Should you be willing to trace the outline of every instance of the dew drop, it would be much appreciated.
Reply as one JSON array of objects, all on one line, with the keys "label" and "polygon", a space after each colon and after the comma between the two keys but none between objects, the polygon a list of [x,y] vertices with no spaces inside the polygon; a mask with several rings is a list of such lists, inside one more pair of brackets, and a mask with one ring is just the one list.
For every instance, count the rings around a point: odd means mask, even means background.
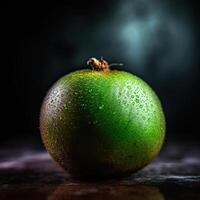
[{"label": "dew drop", "polygon": [[68,109],[66,104],[64,104],[64,109],[67,110]]},{"label": "dew drop", "polygon": [[100,111],[104,106],[105,105],[100,105],[102,106],[99,106]]}]

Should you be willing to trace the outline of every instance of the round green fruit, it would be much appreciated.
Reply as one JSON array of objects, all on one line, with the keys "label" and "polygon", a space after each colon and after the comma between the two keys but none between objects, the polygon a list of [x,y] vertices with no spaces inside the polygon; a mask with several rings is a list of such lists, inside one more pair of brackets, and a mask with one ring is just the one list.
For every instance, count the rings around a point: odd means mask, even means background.
[{"label": "round green fruit", "polygon": [[122,176],[136,171],[142,168],[150,162],[158,153],[163,143],[165,132],[165,121],[164,114],[159,99],[151,88],[141,79],[125,71],[110,70],[107,62],[101,59],[91,58],[88,63],[93,69],[80,70],[73,72],[63,77],[57,81],[49,91],[45,98],[41,109],[40,120],[40,128],[43,141],[46,148],[55,161],[63,168],[72,175],[76,177],[101,178]]}]

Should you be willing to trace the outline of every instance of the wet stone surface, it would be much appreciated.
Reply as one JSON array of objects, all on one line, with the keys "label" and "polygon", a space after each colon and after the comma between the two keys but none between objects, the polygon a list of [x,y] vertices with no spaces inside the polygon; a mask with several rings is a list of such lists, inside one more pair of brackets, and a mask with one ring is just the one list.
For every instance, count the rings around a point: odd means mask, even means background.
[{"label": "wet stone surface", "polygon": [[200,149],[198,145],[183,145],[171,144],[165,146],[157,159],[145,168],[137,173],[125,178],[121,179],[98,181],[79,181],[72,178],[58,167],[46,152],[41,152],[29,149],[7,150],[2,150],[0,153],[0,200],[18,199],[22,200],[27,199],[31,200],[36,198],[37,200],[44,199],[55,200],[60,199],[64,200],[67,199],[74,200],[85,199],[110,200],[114,199],[121,200],[131,199],[138,200],[167,200],[200,199]]}]

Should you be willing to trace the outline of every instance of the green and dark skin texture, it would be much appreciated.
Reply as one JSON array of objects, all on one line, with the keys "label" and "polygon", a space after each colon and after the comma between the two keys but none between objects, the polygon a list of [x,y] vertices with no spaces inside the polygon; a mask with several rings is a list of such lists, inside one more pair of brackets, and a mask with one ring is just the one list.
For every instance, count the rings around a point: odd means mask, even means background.
[{"label": "green and dark skin texture", "polygon": [[114,70],[110,70],[108,63],[102,59],[99,60],[92,58],[87,62],[91,69],[79,70],[66,75],[57,81],[48,92],[45,98],[41,109],[40,120],[40,128],[43,142],[47,150],[56,162],[69,173],[74,177],[87,178],[99,178],[120,177],[137,171],[145,166],[153,160],[160,150],[164,140],[165,132],[165,119],[161,104],[157,96],[154,92],[143,80],[132,74],[124,71]]}]

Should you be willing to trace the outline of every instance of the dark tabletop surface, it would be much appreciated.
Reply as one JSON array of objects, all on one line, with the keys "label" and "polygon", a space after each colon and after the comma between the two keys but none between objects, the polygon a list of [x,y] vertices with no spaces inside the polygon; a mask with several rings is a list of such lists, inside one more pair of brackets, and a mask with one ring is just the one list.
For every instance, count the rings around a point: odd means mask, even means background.
[{"label": "dark tabletop surface", "polygon": [[191,145],[165,144],[160,154],[152,163],[142,170],[137,173],[121,179],[94,181],[83,181],[75,180],[61,170],[45,151],[39,151],[27,148],[2,149],[0,152],[0,200],[18,199],[21,200],[26,199],[30,200],[35,199],[63,200],[67,199],[74,200],[85,199],[110,200],[114,199],[121,200],[181,200],[188,200],[192,199],[196,200],[200,199],[200,149],[198,145]]}]

